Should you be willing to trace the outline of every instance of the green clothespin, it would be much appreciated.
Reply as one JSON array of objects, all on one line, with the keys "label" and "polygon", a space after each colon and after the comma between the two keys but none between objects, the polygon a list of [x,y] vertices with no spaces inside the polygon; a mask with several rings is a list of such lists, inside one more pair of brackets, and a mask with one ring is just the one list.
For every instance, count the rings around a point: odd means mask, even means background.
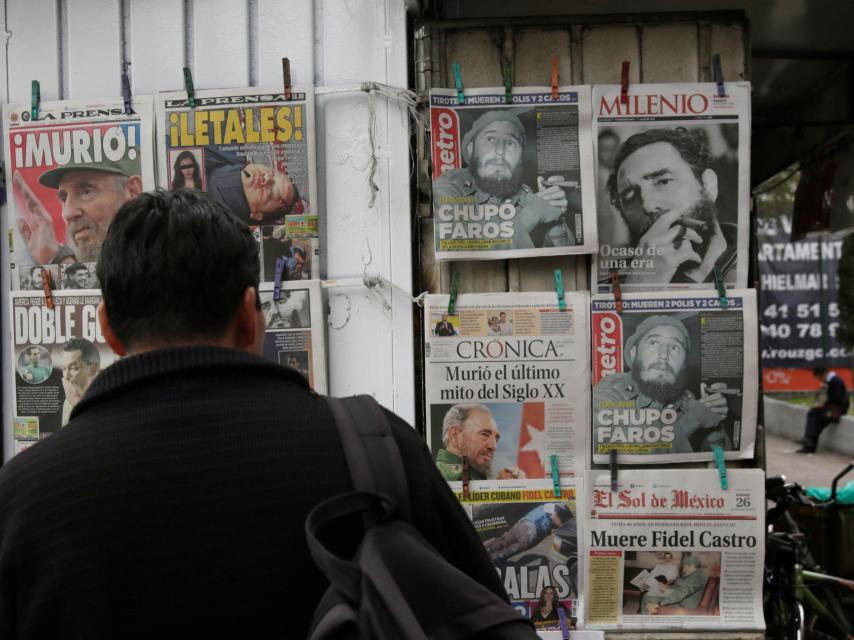
[{"label": "green clothespin", "polygon": [[195,109],[195,100],[194,89],[191,71],[189,67],[184,67],[183,70],[185,85],[186,90],[188,98],[188,102],[191,109]]},{"label": "green clothespin", "polygon": [[34,79],[31,84],[31,120],[34,121],[38,120],[40,101],[40,82]]},{"label": "green clothespin", "polygon": [[729,303],[723,277],[719,267],[714,267],[714,279],[719,298],[720,308],[726,308]]},{"label": "green clothespin", "polygon": [[561,269],[554,269],[554,278],[555,290],[557,294],[559,310],[564,311],[566,310],[565,293]]},{"label": "green clothespin", "polygon": [[561,497],[560,478],[558,460],[558,455],[550,455],[551,467],[551,472],[554,491],[554,495],[559,498]]},{"label": "green clothespin", "polygon": [[458,104],[465,104],[464,89],[461,74],[461,68],[459,62],[454,62],[452,66],[456,90],[457,92],[457,100]]},{"label": "green clothespin", "polygon": [[715,462],[718,470],[720,481],[720,486],[722,490],[728,490],[728,481],[724,453],[721,446],[714,446],[713,450]]},{"label": "green clothespin", "polygon": [[509,61],[505,61],[504,68],[505,104],[512,104],[513,100],[512,96],[513,78],[513,66],[512,62],[508,60]]},{"label": "green clothespin", "polygon": [[447,312],[449,316],[454,315],[455,311],[458,292],[460,281],[460,276],[458,272],[453,272],[448,308]]}]

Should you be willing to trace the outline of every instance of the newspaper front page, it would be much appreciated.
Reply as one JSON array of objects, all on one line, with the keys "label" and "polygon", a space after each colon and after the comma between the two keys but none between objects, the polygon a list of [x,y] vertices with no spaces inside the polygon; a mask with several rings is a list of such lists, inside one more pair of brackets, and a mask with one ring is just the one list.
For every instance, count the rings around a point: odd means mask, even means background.
[{"label": "newspaper front page", "polygon": [[108,227],[121,204],[154,187],[154,157],[151,98],[138,97],[132,102],[132,114],[125,114],[123,101],[62,101],[41,103],[36,121],[31,118],[31,105],[6,105],[3,111],[5,154],[9,185],[9,220],[4,223],[4,231],[9,233],[9,270],[12,290],[43,291],[48,282],[52,289],[68,288],[83,289],[97,288],[94,269]]},{"label": "newspaper front page", "polygon": [[589,415],[589,347],[588,326],[589,298],[586,292],[566,293],[566,310],[559,311],[556,293],[533,293],[459,294],[453,314],[448,315],[448,295],[428,295],[425,301],[425,374],[428,443],[445,480],[462,480],[463,458],[467,460],[471,480],[496,480],[551,477],[551,456],[557,456],[561,476],[579,476],[585,469]]},{"label": "newspaper front page", "polygon": [[278,300],[274,294],[274,284],[260,284],[259,295],[266,326],[262,354],[269,360],[291,368],[302,374],[317,393],[324,394],[328,393],[325,345],[325,322],[320,281],[315,280],[303,282],[283,282]]},{"label": "newspaper front page", "polygon": [[283,280],[301,280],[320,277],[313,88],[295,88],[289,101],[279,88],[248,88],[198,91],[195,109],[190,108],[185,92],[162,93],[156,99],[159,181],[160,186],[167,189],[186,188],[206,192],[230,209],[233,215],[251,227],[259,244],[262,263],[262,281],[274,282],[277,260]]},{"label": "newspaper front page", "polygon": [[591,310],[593,377],[592,436],[594,463],[608,463],[609,452],[615,449],[623,463],[661,463],[712,460],[714,446],[722,446],[726,459],[753,458],[756,433],[758,385],[758,357],[755,290],[728,290],[728,306],[722,308],[717,293],[685,292],[631,294],[623,296],[623,312],[618,314],[612,295],[593,295]]},{"label": "newspaper front page", "polygon": [[760,470],[728,470],[728,490],[721,489],[717,470],[620,470],[617,492],[611,491],[609,472],[591,471],[586,475],[587,503],[591,512],[583,534],[585,621],[588,628],[613,629],[764,629],[762,594],[764,555],[764,472]]},{"label": "newspaper front page", "polygon": [[431,115],[435,252],[437,259],[501,259],[518,257],[589,253],[597,250],[589,86],[563,86],[558,89],[558,99],[553,99],[550,87],[513,88],[511,104],[506,103],[504,88],[468,89],[465,93],[465,104],[459,104],[455,90],[431,89]]},{"label": "newspaper front page", "polygon": [[632,84],[626,104],[621,101],[621,85],[597,85],[593,87],[593,117],[595,138],[599,251],[593,262],[593,292],[611,292],[611,272],[618,271],[624,290],[697,289],[714,288],[714,268],[719,267],[728,286],[739,288],[747,287],[749,212],[750,139],[750,84],[745,82],[726,82],[726,97],[718,97],[715,83]]},{"label": "newspaper front page", "polygon": [[53,308],[47,306],[44,295],[36,292],[13,292],[10,296],[10,325],[12,329],[12,358],[14,389],[13,429],[15,454],[56,432],[68,422],[71,411],[81,398],[99,371],[112,364],[116,357],[103,338],[96,311],[101,298],[98,290],[57,292],[52,294]]}]

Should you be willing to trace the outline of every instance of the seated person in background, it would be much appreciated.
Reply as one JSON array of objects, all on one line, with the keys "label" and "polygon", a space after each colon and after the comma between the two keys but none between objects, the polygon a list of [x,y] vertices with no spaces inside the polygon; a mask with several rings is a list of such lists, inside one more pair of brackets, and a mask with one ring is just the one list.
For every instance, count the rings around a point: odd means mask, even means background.
[{"label": "seated person in background", "polygon": [[822,386],[818,394],[817,401],[809,411],[807,417],[804,437],[801,442],[802,446],[796,453],[811,453],[815,452],[820,434],[827,425],[837,422],[848,412],[849,406],[848,392],[844,382],[837,374],[823,366],[816,366],[813,370],[814,375],[822,382]]}]

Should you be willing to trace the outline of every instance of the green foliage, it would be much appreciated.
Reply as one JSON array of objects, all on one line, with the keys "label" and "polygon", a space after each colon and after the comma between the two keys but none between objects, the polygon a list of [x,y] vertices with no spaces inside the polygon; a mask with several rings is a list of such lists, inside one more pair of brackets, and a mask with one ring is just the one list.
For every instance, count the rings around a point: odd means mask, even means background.
[{"label": "green foliage", "polygon": [[848,234],[843,242],[842,250],[837,269],[839,287],[838,294],[838,301],[840,312],[840,324],[837,334],[838,340],[850,349],[854,347],[854,234]]}]

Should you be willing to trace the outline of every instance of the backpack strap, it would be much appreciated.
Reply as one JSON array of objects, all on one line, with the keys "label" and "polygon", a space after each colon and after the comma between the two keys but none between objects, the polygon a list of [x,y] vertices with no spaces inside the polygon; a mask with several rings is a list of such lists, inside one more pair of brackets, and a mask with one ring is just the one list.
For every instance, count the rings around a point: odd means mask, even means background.
[{"label": "backpack strap", "polygon": [[371,396],[361,395],[343,399],[326,397],[335,420],[347,461],[355,491],[384,494],[390,499],[398,516],[404,520],[411,520],[408,486],[401,456],[384,411]]}]

